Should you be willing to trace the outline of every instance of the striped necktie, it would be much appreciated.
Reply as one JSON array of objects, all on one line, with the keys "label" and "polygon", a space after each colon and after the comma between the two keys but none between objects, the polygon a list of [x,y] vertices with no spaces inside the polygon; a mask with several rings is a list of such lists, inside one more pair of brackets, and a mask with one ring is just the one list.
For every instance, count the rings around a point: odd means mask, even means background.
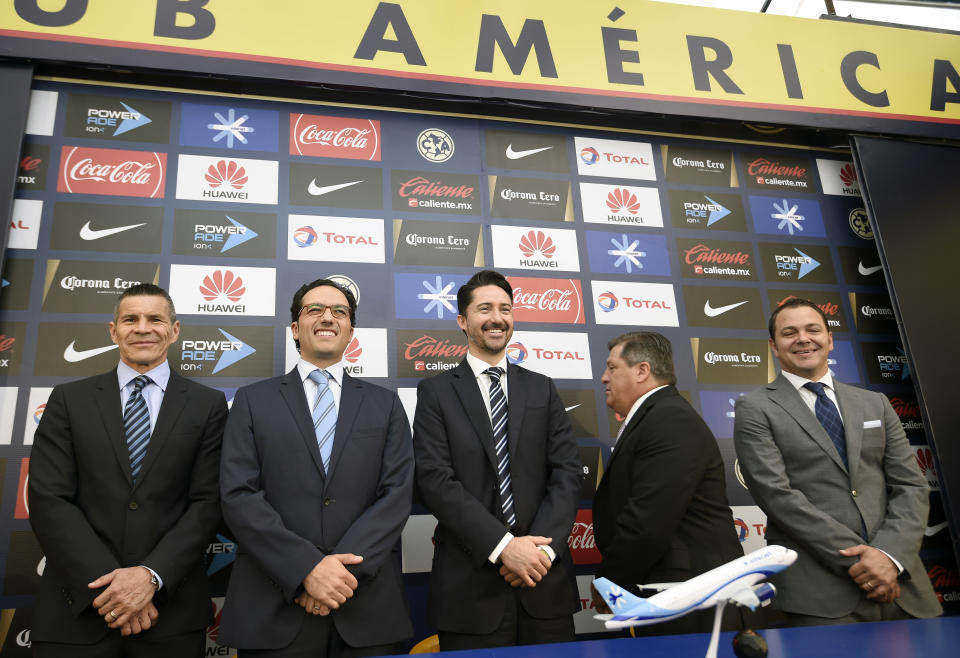
[{"label": "striped necktie", "polygon": [[503,517],[508,527],[513,527],[516,522],[510,470],[510,461],[508,441],[508,427],[507,420],[508,412],[507,401],[501,385],[501,378],[505,371],[498,367],[490,367],[483,372],[490,377],[489,395],[490,399],[491,422],[493,431],[497,464],[497,474]]},{"label": "striped necktie", "polygon": [[142,389],[153,381],[145,375],[140,375],[133,380],[133,389],[127,400],[124,411],[124,430],[129,454],[132,476],[135,482],[138,477],[149,442],[151,432],[149,411],[145,400],[142,394]]},{"label": "striped necktie", "polygon": [[844,427],[836,406],[825,393],[825,385],[820,382],[806,382],[803,387],[817,394],[815,406],[815,415],[833,442],[843,464],[848,467],[848,463]]},{"label": "striped necktie", "polygon": [[317,393],[313,404],[312,417],[320,454],[325,474],[329,471],[330,462],[336,425],[337,413],[333,395],[329,387],[329,376],[326,370],[316,369],[309,374],[309,378],[317,384]]}]

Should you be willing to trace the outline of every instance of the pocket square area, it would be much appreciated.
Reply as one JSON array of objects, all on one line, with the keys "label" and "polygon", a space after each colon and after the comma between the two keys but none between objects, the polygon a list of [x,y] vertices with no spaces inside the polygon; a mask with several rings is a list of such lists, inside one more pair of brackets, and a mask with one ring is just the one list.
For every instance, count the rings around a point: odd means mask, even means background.
[{"label": "pocket square area", "polygon": [[881,426],[881,420],[877,419],[878,420],[872,420],[864,421],[863,425],[863,429],[877,428]]}]

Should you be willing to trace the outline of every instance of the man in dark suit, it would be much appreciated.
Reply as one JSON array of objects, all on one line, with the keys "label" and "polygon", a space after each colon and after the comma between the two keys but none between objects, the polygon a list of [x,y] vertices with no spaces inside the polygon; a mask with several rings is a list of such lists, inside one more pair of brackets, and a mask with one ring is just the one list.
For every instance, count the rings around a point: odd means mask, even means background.
[{"label": "man in dark suit", "polygon": [[502,274],[481,270],[458,290],[458,324],[468,338],[468,354],[458,367],[420,383],[414,429],[417,481],[425,505],[438,519],[427,609],[428,621],[439,629],[440,650],[464,649],[574,640],[573,612],[580,609],[567,542],[581,490],[579,451],[562,403],[551,379],[506,362],[506,349],[513,332],[512,289]]},{"label": "man in dark suit", "polygon": [[224,517],[239,545],[222,615],[219,642],[240,649],[244,658],[263,656],[355,657],[395,653],[412,631],[402,578],[398,538],[411,510],[414,468],[409,423],[396,393],[353,378],[344,371],[342,356],[352,337],[357,305],[353,293],[330,280],[320,279],[302,286],[293,297],[291,331],[302,358],[289,374],[245,387],[237,391],[225,432],[221,479]]},{"label": "man in dark suit", "polygon": [[218,480],[221,441],[227,410],[224,394],[179,377],[168,368],[167,351],[180,335],[172,301],[163,289],[148,283],[128,288],[120,297],[108,330],[121,355],[118,368],[105,374],[54,387],[37,431],[31,456],[29,486],[30,520],[47,560],[38,593],[31,629],[34,655],[43,657],[162,656],[202,656],[205,629],[213,620],[203,557],[205,548],[214,536],[220,519]]},{"label": "man in dark suit", "polygon": [[921,474],[898,417],[884,395],[835,382],[828,368],[828,355],[834,344],[823,312],[809,300],[791,299],[774,311],[769,321],[770,345],[783,373],[771,383],[736,401],[734,439],[741,470],[752,496],[767,515],[767,540],[795,550],[799,555],[794,565],[771,579],[779,589],[775,602],[793,626],[938,616],[942,611],[918,555],[929,508],[928,485]]},{"label": "man in dark suit", "polygon": [[[656,332],[636,332],[622,335],[608,342],[609,355],[602,378],[608,406],[625,419],[594,498],[593,511],[594,533],[602,558],[598,574],[644,597],[655,592],[636,589],[639,583],[684,581],[743,555],[726,495],[723,462],[715,439],[703,419],[677,391],[670,341]],[[636,629],[645,634],[708,632],[712,627],[713,611],[700,611],[670,622]],[[740,627],[740,614],[731,607],[724,615],[724,628]]]}]

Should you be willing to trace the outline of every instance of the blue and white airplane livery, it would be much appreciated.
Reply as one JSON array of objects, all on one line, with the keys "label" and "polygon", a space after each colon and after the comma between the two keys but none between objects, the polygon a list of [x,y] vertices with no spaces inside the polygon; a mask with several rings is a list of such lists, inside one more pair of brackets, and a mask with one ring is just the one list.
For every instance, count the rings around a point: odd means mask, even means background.
[{"label": "blue and white airplane livery", "polygon": [[716,645],[723,608],[729,602],[755,609],[770,602],[775,595],[775,588],[770,583],[759,583],[770,575],[780,572],[794,563],[797,557],[797,552],[777,545],[770,545],[681,583],[667,583],[640,585],[641,589],[665,590],[646,599],[638,597],[605,578],[594,579],[593,583],[613,614],[596,615],[597,619],[604,620],[607,629],[620,629],[633,626],[654,624],[671,620],[697,610],[716,606],[713,634],[707,656],[716,656]]}]

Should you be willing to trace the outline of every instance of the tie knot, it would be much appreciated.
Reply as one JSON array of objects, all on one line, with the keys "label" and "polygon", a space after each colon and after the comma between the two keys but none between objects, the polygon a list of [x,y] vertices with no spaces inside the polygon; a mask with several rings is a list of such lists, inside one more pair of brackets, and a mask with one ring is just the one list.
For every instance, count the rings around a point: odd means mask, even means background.
[{"label": "tie knot", "polygon": [[491,379],[495,379],[499,382],[504,372],[503,368],[497,367],[490,367],[483,371],[483,374],[487,374]]},{"label": "tie knot", "polygon": [[309,374],[309,378],[316,383],[319,387],[323,388],[328,386],[329,380],[329,376],[326,370],[316,369]]},{"label": "tie knot", "polygon": [[134,394],[139,392],[152,381],[147,375],[141,375],[132,380],[133,387],[132,392]]},{"label": "tie knot", "polygon": [[808,382],[804,384],[804,387],[813,392],[819,397],[825,396],[825,385],[820,382]]}]

